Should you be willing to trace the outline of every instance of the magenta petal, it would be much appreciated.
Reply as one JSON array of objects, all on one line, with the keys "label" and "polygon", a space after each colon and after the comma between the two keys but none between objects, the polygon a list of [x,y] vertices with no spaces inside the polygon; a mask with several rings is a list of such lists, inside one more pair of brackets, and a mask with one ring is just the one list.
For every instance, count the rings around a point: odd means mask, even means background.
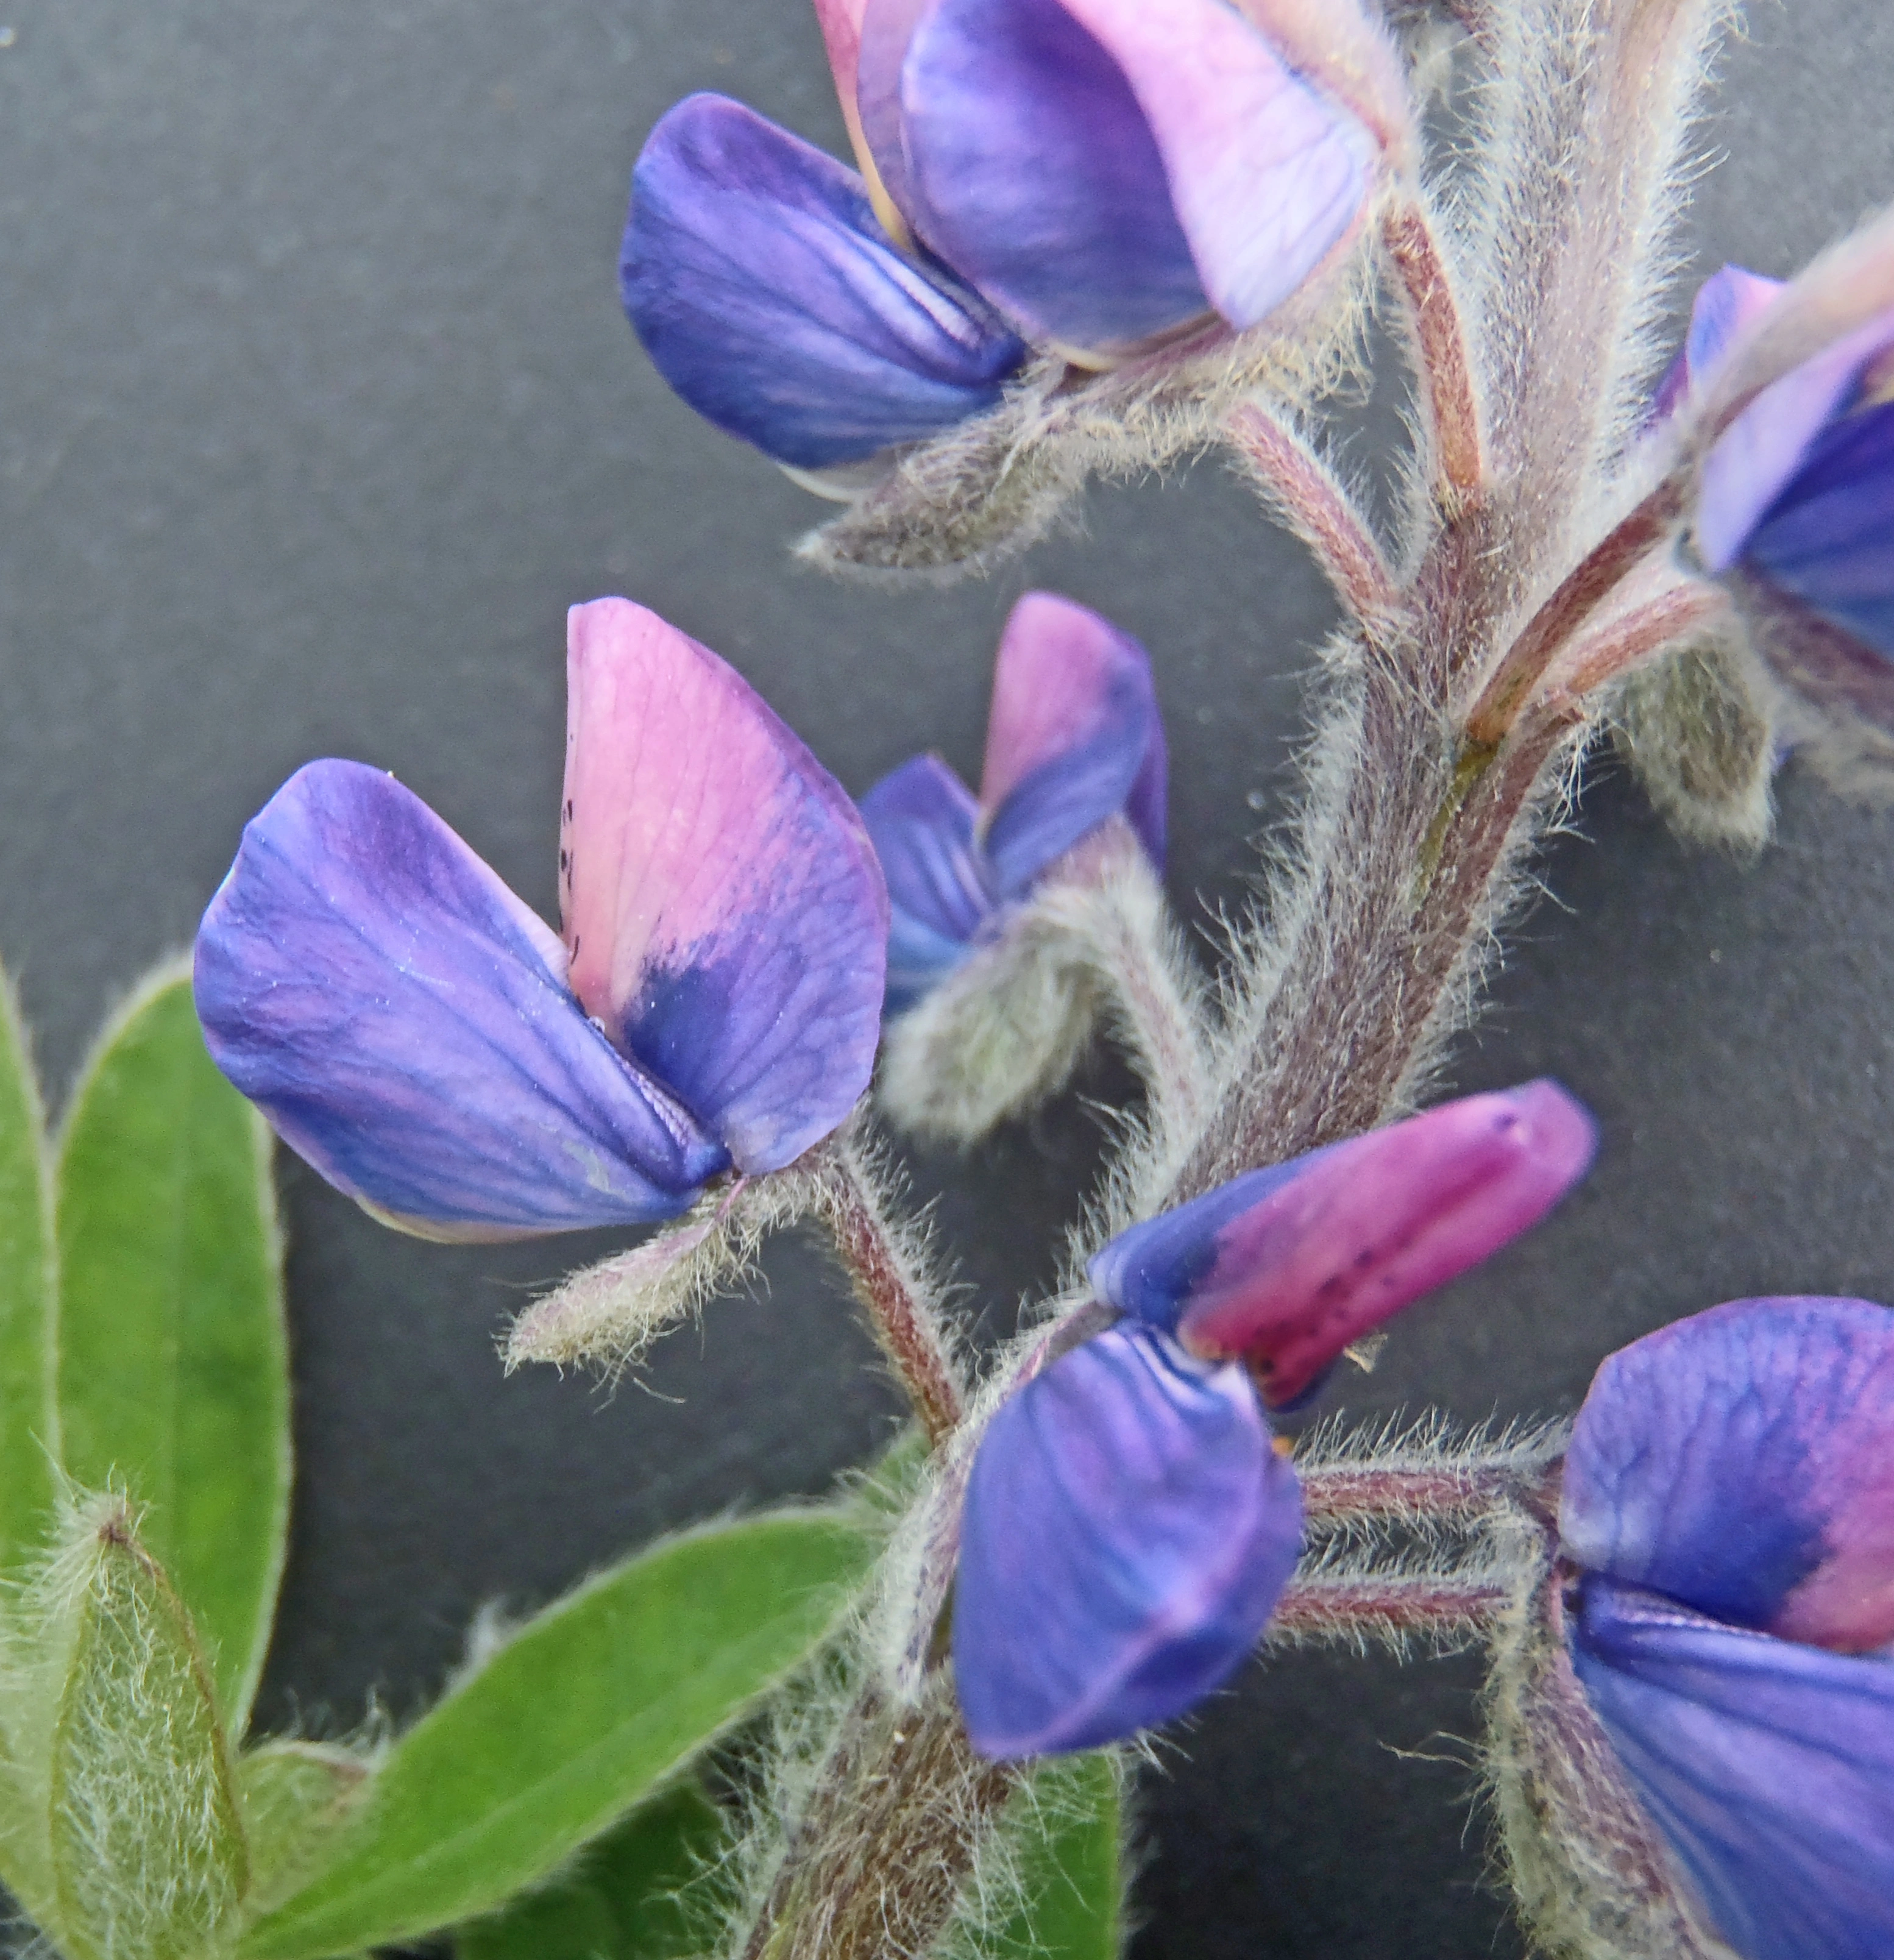
[{"label": "magenta petal", "polygon": [[778,1169],[838,1126],[867,1087],[879,1036],[889,914],[883,878],[858,813],[836,783],[731,667],[652,612],[619,598],[572,608],[569,622],[568,751],[561,854],[564,926],[574,991],[628,1053],[664,1082],[750,1172]]},{"label": "magenta petal", "polygon": [[1054,593],[1036,590],[1023,596],[1010,615],[997,657],[980,800],[988,816],[983,842],[1001,893],[1018,895],[1053,861],[1110,816],[1124,814],[1157,866],[1162,867],[1165,844],[1166,746],[1145,649],[1097,612]]},{"label": "magenta petal", "polygon": [[1099,1746],[1180,1715],[1227,1678],[1254,1645],[1294,1569],[1300,1546],[1302,1505],[1294,1470],[1277,1453],[1241,1370],[1197,1363],[1162,1335],[1126,1323],[1063,1355],[1001,1408],[981,1441],[967,1490],[952,1628],[956,1683],[970,1737],[982,1755],[1004,1759]]},{"label": "magenta petal", "polygon": [[1213,1356],[1241,1355],[1253,1365],[1272,1406],[1288,1406],[1304,1395],[1345,1349],[1409,1303],[1488,1256],[1542,1217],[1588,1167],[1596,1147],[1596,1129],[1583,1108],[1555,1083],[1542,1080],[1506,1093],[1471,1096],[1281,1166],[1251,1173],[1118,1236],[1092,1261],[1089,1273],[1099,1297],[1154,1325],[1171,1328],[1192,1351]]},{"label": "magenta petal", "polygon": [[1894,1950],[1894,1662],[1847,1656],[1724,1625],[1656,1596],[1595,1577],[1587,1579],[1571,1626],[1574,1668],[1646,1812],[1658,1827],[1717,1929],[1744,1960],[1883,1960]]},{"label": "magenta petal", "polygon": [[259,1105],[283,1138],[333,1184],[396,1224],[432,1237],[485,1239],[661,1219],[678,1213],[728,1158],[662,1091],[616,1053],[570,995],[560,943],[447,826],[387,774],[352,762],[326,760],[301,769],[247,826],[237,858],[207,911],[196,941],[195,995],[212,1055],[237,1087]]},{"label": "magenta petal", "polygon": [[1609,1357],[1600,1369],[1578,1418],[1565,1468],[1560,1531],[1571,1555],[1588,1568],[1672,1597],[1720,1619],[1829,1647],[1864,1650],[1894,1640],[1894,1312],[1865,1301],[1796,1297],[1734,1301],[1663,1328]]}]

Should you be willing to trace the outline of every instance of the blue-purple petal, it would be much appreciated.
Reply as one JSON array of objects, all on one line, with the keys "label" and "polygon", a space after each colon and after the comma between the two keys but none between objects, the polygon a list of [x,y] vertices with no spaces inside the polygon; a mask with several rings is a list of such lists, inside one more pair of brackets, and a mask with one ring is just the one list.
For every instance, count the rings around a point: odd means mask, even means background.
[{"label": "blue-purple petal", "polygon": [[974,1747],[995,1759],[1071,1751],[1117,1741],[1183,1713],[1225,1680],[1250,1650],[1292,1573],[1300,1547],[1302,1504],[1293,1469],[1275,1451],[1242,1370],[1196,1363],[1166,1338],[1125,1322],[1061,1357],[1000,1409],[982,1440],[968,1487],[953,1614],[953,1648],[957,1690]]},{"label": "blue-purple petal", "polygon": [[1813,612],[1889,660],[1894,660],[1894,403],[1882,403],[1850,413],[1828,425],[1813,441],[1794,478],[1759,522],[1746,547],[1746,563]]},{"label": "blue-purple petal", "polygon": [[944,275],[925,272],[887,239],[855,173],[737,102],[701,94],[680,102],[655,127],[637,164],[621,262],[621,292],[632,323],[664,379],[700,415],[784,463],[815,469],[855,461],[937,433],[997,403],[1004,381],[1025,360],[1025,347],[979,299]]},{"label": "blue-purple petal", "polygon": [[982,842],[998,893],[1005,897],[1022,896],[1053,862],[1112,816],[1124,815],[1157,868],[1164,860],[1167,755],[1148,655],[1140,643],[1093,612],[1054,594],[1028,593],[1015,607],[999,653],[982,788],[992,807]]},{"label": "blue-purple petal", "polygon": [[281,1135],[334,1185],[406,1228],[442,1237],[499,1237],[670,1217],[729,1160],[661,1088],[619,1056],[568,991],[560,943],[447,826],[387,774],[352,762],[325,760],[299,771],[247,828],[237,858],[207,912],[196,942],[196,998],[212,1054],[231,1081],[260,1106]]},{"label": "blue-purple petal", "polygon": [[1564,1472],[1560,1532],[1569,1554],[1587,1569],[1665,1595],[1721,1620],[1837,1648],[1864,1650],[1894,1639],[1894,1312],[1857,1300],[1792,1297],[1733,1302],[1660,1330],[1612,1356],[1601,1367],[1577,1418]]},{"label": "blue-purple petal", "polygon": [[1884,1657],[1851,1657],[1718,1624],[1658,1597],[1595,1577],[1587,1579],[1571,1624],[1574,1668],[1638,1796],[1721,1935],[1745,1960],[1883,1960],[1894,1950],[1894,1663]]},{"label": "blue-purple petal", "polygon": [[909,1007],[966,956],[969,944],[995,908],[975,835],[979,807],[972,794],[939,757],[931,754],[913,758],[878,781],[861,799],[860,810],[888,883],[891,912],[887,1003],[891,1013]]},{"label": "blue-purple petal", "polygon": [[1097,1298],[1163,1332],[1175,1333],[1181,1312],[1198,1285],[1215,1267],[1221,1252],[1221,1236],[1230,1223],[1346,1145],[1337,1144],[1241,1175],[1195,1199],[1128,1228],[1110,1241],[1089,1263],[1087,1274]]},{"label": "blue-purple petal", "polygon": [[910,218],[928,244],[1036,338],[1084,348],[1132,345],[1210,311],[1211,305],[1173,202],[1163,157],[1128,79],[1103,46],[1055,0],[939,0],[920,21],[907,46],[901,76],[901,126]]}]

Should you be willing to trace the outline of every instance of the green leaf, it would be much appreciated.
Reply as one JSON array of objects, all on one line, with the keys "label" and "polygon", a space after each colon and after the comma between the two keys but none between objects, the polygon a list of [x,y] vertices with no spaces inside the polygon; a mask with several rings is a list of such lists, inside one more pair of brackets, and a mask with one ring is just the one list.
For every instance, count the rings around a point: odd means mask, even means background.
[{"label": "green leaf", "polygon": [[1011,1800],[1024,1831],[1017,1849],[1023,1904],[985,1949],[996,1960],[1116,1960],[1123,1942],[1121,1768],[1115,1755],[1099,1752],[1045,1763]]},{"label": "green leaf", "polygon": [[822,1641],[871,1560],[875,1538],[853,1514],[807,1509],[708,1529],[666,1543],[603,1575],[531,1621],[416,1725],[390,1752],[340,1853],[314,1882],[251,1929],[241,1949],[253,1960],[307,1960],[402,1941],[489,1911],[540,1879],[638,1801],[661,1789]]},{"label": "green leaf", "polygon": [[342,1746],[297,1740],[268,1742],[241,1755],[236,1766],[239,1796],[250,1850],[252,1882],[244,1904],[252,1916],[280,1902],[316,1875],[326,1853],[333,1850],[342,1827],[367,1796],[374,1768],[372,1758]]},{"label": "green leaf", "polygon": [[246,1849],[210,1677],[182,1602],[136,1535],[134,1519],[123,1499],[107,1497],[93,1501],[84,1534],[62,1554],[62,1580],[70,1602],[71,1646],[52,1739],[49,1815],[57,1923],[47,1929],[62,1951],[80,1960],[195,1960],[232,1932],[247,1877]]},{"label": "green leaf", "polygon": [[187,976],[173,965],[149,977],[102,1035],[77,1087],[60,1140],[56,1195],[61,1281],[56,1376],[62,1456],[68,1475],[94,1487],[118,1478],[147,1509],[148,1544],[185,1599],[208,1653],[228,1729],[240,1736],[266,1648],[283,1558],[290,1477],[286,1343],[267,1128],[211,1063],[196,1021]]},{"label": "green leaf", "polygon": [[54,1464],[59,1446],[56,1407],[52,1391],[54,1287],[53,1241],[43,1110],[24,1031],[11,985],[0,975],[0,1574],[18,1574],[24,1557],[44,1543],[55,1504]]},{"label": "green leaf", "polygon": [[577,1871],[461,1931],[457,1941],[457,1960],[684,1960],[703,1951],[702,1932],[681,1893],[713,1863],[724,1835],[722,1816],[696,1783],[686,1783],[647,1803],[584,1853]]}]

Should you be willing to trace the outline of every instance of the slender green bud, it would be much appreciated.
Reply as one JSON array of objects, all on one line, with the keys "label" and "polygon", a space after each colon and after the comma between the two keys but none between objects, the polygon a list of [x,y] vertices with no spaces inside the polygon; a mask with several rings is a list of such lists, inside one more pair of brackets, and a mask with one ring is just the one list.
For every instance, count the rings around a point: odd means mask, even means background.
[{"label": "slender green bud", "polygon": [[138,1541],[136,1519],[123,1497],[108,1495],[72,1505],[64,1545],[46,1580],[53,1650],[66,1656],[50,1737],[48,1812],[56,1925],[46,1928],[70,1960],[192,1960],[218,1952],[232,1939],[248,1875],[245,1842],[208,1669],[187,1613],[161,1567]]}]

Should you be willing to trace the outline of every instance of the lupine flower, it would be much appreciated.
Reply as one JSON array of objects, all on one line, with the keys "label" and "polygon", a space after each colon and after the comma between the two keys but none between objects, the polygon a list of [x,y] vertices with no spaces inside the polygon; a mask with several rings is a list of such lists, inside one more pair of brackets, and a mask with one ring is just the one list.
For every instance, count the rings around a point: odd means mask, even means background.
[{"label": "lupine flower", "polygon": [[[1695,524],[1696,548],[1708,569],[1719,574],[1739,569],[1781,609],[1831,628],[1874,668],[1894,657],[1894,315],[1884,314],[1841,338],[1766,387],[1733,420],[1705,457]],[[1686,348],[1658,395],[1661,413],[1702,388],[1739,338],[1774,305],[1783,286],[1731,266],[1707,282],[1697,297]]]},{"label": "lupine flower", "polygon": [[1007,1758],[1097,1746],[1179,1716],[1227,1678],[1254,1645],[1294,1569],[1300,1538],[1300,1495],[1291,1462],[1276,1451],[1256,1392],[1277,1408],[1305,1398],[1348,1346],[1536,1222],[1587,1167],[1596,1138],[1585,1112],[1555,1084],[1540,1081],[1504,1094],[1477,1096],[1238,1179],[1118,1236],[1090,1264],[1096,1299],[1124,1318],[1054,1360],[998,1409],[981,1441],[968,1483],[952,1635],[958,1693],[975,1748]]},{"label": "lupine flower", "polygon": [[883,778],[862,798],[861,811],[887,877],[892,902],[887,1003],[890,1013],[911,1006],[976,946],[1002,929],[1007,914],[1057,861],[1111,818],[1122,816],[1155,866],[1161,868],[1165,844],[1166,748],[1144,649],[1089,609],[1048,592],[1024,595],[1010,614],[997,657],[981,792],[977,799],[937,756],[918,756]]},{"label": "lupine flower", "polygon": [[1699,1909],[1743,1960],[1881,1960],[1894,1950],[1894,1312],[1860,1300],[1784,1297],[1735,1301],[1658,1332],[1607,1359],[1582,1407],[1565,1465],[1559,1526],[1574,1571],[1565,1617],[1574,1669],[1644,1808],[1670,1847]]},{"label": "lupine flower", "polygon": [[196,998],[212,1053],[226,1074],[323,1177],[393,1225],[441,1239],[499,1238],[673,1217],[718,1173],[778,1169],[839,1125],[867,1084],[877,1043],[887,917],[884,886],[867,838],[846,795],[736,673],[715,655],[641,606],[606,598],[569,615],[568,740],[559,856],[563,937],[554,934],[443,822],[389,775],[349,761],[317,761],[298,772],[253,820],[199,931]]},{"label": "lupine flower", "polygon": [[1380,143],[1358,115],[1292,68],[1277,42],[1221,0],[818,0],[861,177],[724,97],[693,96],[659,122],[637,164],[620,269],[626,312],[667,381],[705,417],[797,470],[829,471],[934,434],[993,404],[1033,344],[1105,364],[1180,328],[1218,317],[1237,330],[1254,326],[1344,253],[1356,236],[1380,165]]}]

